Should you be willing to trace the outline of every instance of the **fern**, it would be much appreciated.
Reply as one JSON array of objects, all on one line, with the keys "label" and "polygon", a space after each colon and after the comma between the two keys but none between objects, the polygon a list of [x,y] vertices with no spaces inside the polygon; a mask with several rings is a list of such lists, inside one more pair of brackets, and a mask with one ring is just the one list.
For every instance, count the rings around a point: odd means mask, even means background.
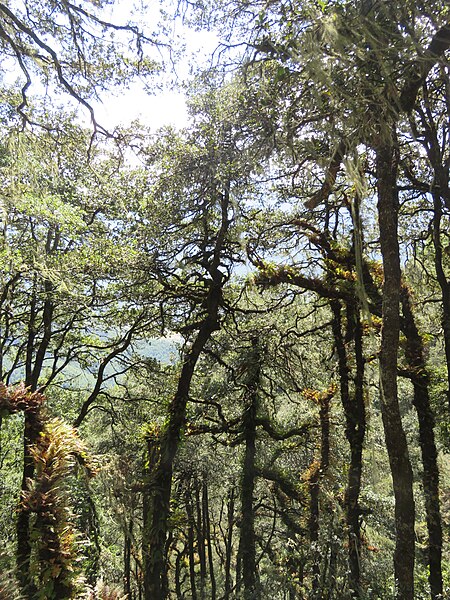
[{"label": "fern", "polygon": [[37,443],[32,447],[30,453],[35,463],[35,478],[28,482],[28,490],[23,494],[22,501],[24,509],[36,515],[31,535],[34,542],[37,556],[39,589],[38,596],[39,600],[67,599],[76,597],[83,584],[78,565],[79,544],[73,516],[70,510],[66,488],[64,483],[68,476],[74,473],[77,464],[81,464],[90,477],[95,473],[96,467],[89,455],[86,447],[74,429],[59,419],[53,419],[45,422]]}]

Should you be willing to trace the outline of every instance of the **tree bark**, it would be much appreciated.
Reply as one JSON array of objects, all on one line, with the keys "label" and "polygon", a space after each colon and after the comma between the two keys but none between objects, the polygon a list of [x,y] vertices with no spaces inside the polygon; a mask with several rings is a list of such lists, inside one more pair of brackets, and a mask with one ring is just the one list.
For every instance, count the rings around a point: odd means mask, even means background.
[{"label": "tree bark", "polygon": [[[30,573],[31,552],[32,548],[30,537],[30,513],[21,503],[18,510],[16,526],[17,542],[17,576],[22,593],[26,599],[34,600],[37,590]],[[39,435],[42,430],[42,422],[40,414],[25,413],[24,438],[23,442],[24,452],[24,459],[21,488],[22,493],[28,489],[28,481],[33,477],[34,471],[34,464],[30,452],[31,447],[38,439]]]},{"label": "tree bark", "polygon": [[[310,542],[312,546],[317,546],[319,540],[320,524],[320,506],[319,502],[320,492],[320,482],[326,473],[329,465],[330,445],[330,424],[329,415],[330,403],[333,393],[325,392],[319,395],[319,404],[320,408],[319,412],[321,436],[320,449],[320,456],[318,460],[314,459],[310,467],[310,472],[308,483],[310,497],[309,534]],[[320,553],[317,547],[312,552],[313,557],[312,572],[312,586],[313,596],[316,597],[320,586]]]},{"label": "tree bark", "polygon": [[214,566],[214,560],[212,551],[211,528],[209,510],[208,488],[206,476],[204,476],[202,483],[202,508],[204,523],[205,539],[208,549],[208,561],[210,582],[211,600],[216,600],[216,582]]},{"label": "tree bark", "polygon": [[242,573],[243,595],[244,600],[259,600],[260,596],[259,582],[256,561],[256,543],[254,525],[254,512],[253,499],[256,475],[255,465],[256,449],[256,421],[258,406],[258,391],[260,375],[260,356],[259,341],[256,337],[252,342],[252,350],[248,359],[247,404],[243,418],[243,436],[245,445],[241,491],[241,504],[242,516],[240,530],[240,553],[242,561]]},{"label": "tree bark", "polygon": [[[45,358],[51,339],[54,307],[53,296],[53,286],[50,281],[45,280],[43,285],[44,291],[44,301],[42,309],[42,324],[43,328],[41,340],[37,343],[38,329],[36,322],[38,315],[38,282],[36,276],[33,283],[26,349],[25,366],[25,384],[32,393],[37,390]],[[30,574],[30,566],[32,546],[30,539],[30,515],[20,503],[18,510],[18,515],[16,524],[17,542],[17,565],[18,579],[23,593],[28,598],[32,598],[37,593]],[[30,452],[30,448],[38,439],[40,431],[40,418],[36,419],[34,413],[24,412],[23,465],[21,488],[23,494],[28,488],[28,482],[34,477],[34,465]],[[47,237],[46,252],[50,255],[54,230],[50,229]]]},{"label": "tree bark", "polygon": [[190,598],[193,600],[197,600],[196,576],[195,569],[194,544],[194,517],[191,499],[191,487],[189,482],[185,495],[185,502],[187,518],[187,549],[189,561]]},{"label": "tree bark", "polygon": [[442,529],[439,493],[439,471],[437,459],[437,451],[434,434],[434,418],[429,395],[429,377],[426,367],[423,342],[415,322],[409,290],[403,285],[401,296],[404,324],[403,328],[406,338],[406,350],[407,366],[413,386],[413,403],[417,411],[419,426],[419,440],[423,464],[422,478],[425,501],[426,517],[428,533],[428,549],[429,581],[432,600],[437,600],[442,597],[443,591],[442,566]]},{"label": "tree bark", "polygon": [[434,201],[433,231],[434,259],[436,275],[438,283],[441,289],[442,301],[442,324],[444,336],[444,345],[446,362],[447,376],[447,393],[448,407],[450,410],[450,284],[447,278],[443,267],[442,256],[441,228],[442,210],[442,200],[440,195],[436,191],[433,195]]},{"label": "tree bark", "polygon": [[[354,598],[360,597],[361,591],[360,573],[361,567],[361,542],[359,498],[361,487],[362,461],[362,455],[366,424],[363,391],[364,363],[362,344],[362,331],[359,312],[354,305],[347,304],[347,332],[345,340],[342,333],[341,308],[339,301],[334,301],[331,305],[333,316],[333,331],[338,361],[341,400],[344,410],[346,421],[346,435],[350,448],[350,461],[347,485],[345,496],[346,520],[348,531],[349,565],[349,587]],[[353,338],[354,343],[356,367],[354,393],[350,394],[350,381],[346,342],[350,342]]]},{"label": "tree bark", "polygon": [[398,399],[397,374],[400,319],[399,310],[399,298],[401,283],[401,277],[398,235],[398,206],[396,134],[394,124],[386,133],[389,123],[383,123],[382,141],[375,147],[378,200],[378,210],[381,252],[383,260],[384,280],[383,284],[381,348],[379,362],[382,417],[386,444],[392,477],[395,501],[395,516],[396,536],[394,556],[394,570],[396,585],[395,599],[400,600],[414,600],[414,576],[415,542],[414,530],[415,512],[413,492],[413,478],[406,437],[403,427]]},{"label": "tree bark", "polygon": [[[224,600],[229,600],[232,592],[232,580],[231,565],[232,559],[233,537],[233,533],[235,517],[234,509],[235,507],[235,488],[233,487],[230,492],[227,505],[227,529],[225,553],[225,571],[224,594]],[[239,573],[239,569],[237,569],[237,573]]]},{"label": "tree bark", "polygon": [[160,447],[160,460],[151,479],[151,518],[150,539],[145,541],[146,545],[145,556],[145,600],[165,600],[168,591],[162,588],[162,579],[165,568],[164,561],[164,551],[166,539],[172,481],[173,464],[178,448],[182,428],[184,424],[190,386],[196,364],[202,350],[212,333],[217,327],[217,321],[209,316],[205,321],[193,345],[184,362],[176,393],[169,408],[169,423],[162,437]]},{"label": "tree bark", "polygon": [[196,476],[194,479],[195,490],[196,510],[197,517],[196,520],[197,544],[197,549],[199,558],[200,574],[200,596],[201,600],[205,600],[206,594],[206,557],[205,524],[202,508],[201,491],[201,482]]},{"label": "tree bark", "polygon": [[129,519],[128,527],[126,526],[124,534],[124,591],[128,600],[131,600],[131,555],[132,540],[133,524],[133,520]]},{"label": "tree bark", "polygon": [[353,597],[359,598],[361,593],[360,585],[361,567],[361,529],[360,520],[361,514],[359,500],[361,486],[363,450],[366,428],[366,418],[364,398],[364,375],[363,334],[359,310],[352,307],[348,314],[348,319],[354,318],[354,348],[356,364],[354,382],[353,412],[351,442],[351,455],[346,502],[348,507],[349,551],[351,573],[352,593]]},{"label": "tree bark", "polygon": [[142,502],[143,514],[142,546],[143,562],[144,590],[145,595],[146,578],[149,565],[151,561],[151,557],[149,554],[149,544],[152,537],[153,509],[151,481],[152,481],[153,474],[156,470],[160,460],[160,439],[161,433],[158,426],[154,426],[151,430],[146,433],[146,458],[143,476],[144,481]]}]

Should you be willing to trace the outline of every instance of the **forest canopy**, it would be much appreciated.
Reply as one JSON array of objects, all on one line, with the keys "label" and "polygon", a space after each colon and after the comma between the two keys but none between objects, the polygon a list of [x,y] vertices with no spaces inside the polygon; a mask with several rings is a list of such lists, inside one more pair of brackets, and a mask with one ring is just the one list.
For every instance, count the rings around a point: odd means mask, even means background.
[{"label": "forest canopy", "polygon": [[[0,540],[0,600],[145,600],[444,599],[450,595],[450,227],[450,10],[445,1],[346,1],[161,3],[161,22],[146,31],[145,8],[121,22],[111,17],[110,2],[27,1],[0,5],[0,62],[19,77],[14,86],[2,79],[0,101]],[[155,131],[138,122],[109,129],[97,117],[93,103],[148,76],[158,89],[184,53],[169,33],[180,27],[191,36],[207,29],[216,33],[219,45],[207,61],[192,59],[184,79],[171,78],[185,95],[189,118],[184,128],[165,126]],[[73,100],[91,117],[88,129],[73,108]]]}]

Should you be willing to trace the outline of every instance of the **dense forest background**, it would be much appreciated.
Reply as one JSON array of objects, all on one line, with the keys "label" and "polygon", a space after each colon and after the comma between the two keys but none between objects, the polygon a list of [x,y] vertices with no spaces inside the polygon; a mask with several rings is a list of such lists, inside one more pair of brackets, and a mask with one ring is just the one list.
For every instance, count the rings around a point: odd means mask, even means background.
[{"label": "dense forest background", "polygon": [[[442,1],[236,0],[161,5],[161,21],[149,28],[146,7],[122,22],[112,19],[107,1],[27,0],[0,4],[0,58],[4,74],[0,88],[0,534],[1,600],[85,600],[441,599],[449,597],[450,449],[450,7]],[[182,130],[167,126],[152,132],[139,122],[110,129],[103,124],[92,107],[98,100],[143,80],[149,95],[171,77],[186,95],[190,120]],[[208,62],[189,57],[189,76],[176,79],[176,66],[188,52],[171,35],[176,22],[188,31],[212,30],[220,42]],[[92,120],[89,127],[82,126],[82,112]]]}]

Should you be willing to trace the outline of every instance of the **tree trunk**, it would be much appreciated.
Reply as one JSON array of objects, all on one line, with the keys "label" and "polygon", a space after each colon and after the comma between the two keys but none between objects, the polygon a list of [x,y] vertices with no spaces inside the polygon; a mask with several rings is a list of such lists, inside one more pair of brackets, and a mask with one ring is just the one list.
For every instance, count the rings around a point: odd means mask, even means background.
[{"label": "tree trunk", "polygon": [[[232,589],[232,580],[231,565],[232,559],[233,537],[233,533],[235,517],[234,511],[235,503],[235,488],[233,487],[230,492],[227,505],[227,530],[225,554],[225,572],[224,595],[224,600],[230,600]],[[240,569],[237,569],[236,572],[239,573]]]},{"label": "tree trunk", "polygon": [[[38,314],[38,300],[37,279],[35,278],[33,284],[26,349],[25,368],[25,384],[32,393],[37,390],[45,358],[51,338],[54,306],[53,301],[53,286],[48,280],[44,280],[44,292],[45,298],[42,310],[42,322],[43,330],[41,340],[37,343],[38,332],[36,322]],[[23,593],[27,598],[31,598],[35,595],[36,591],[30,575],[30,565],[32,546],[30,539],[30,514],[19,505],[16,527],[17,539],[17,565],[18,579]],[[24,430],[23,447],[24,451],[21,489],[23,493],[28,487],[28,482],[34,477],[34,464],[30,454],[30,448],[38,439],[40,431],[40,419],[31,413],[24,412]],[[54,230],[50,230],[48,235],[46,249],[48,255]]]},{"label": "tree trunk", "polygon": [[[414,600],[414,575],[415,541],[414,532],[415,510],[413,492],[413,479],[406,438],[402,423],[398,399],[397,374],[399,335],[399,297],[401,282],[401,276],[398,237],[398,203],[396,142],[395,126],[390,131],[384,134],[384,140],[376,148],[376,164],[378,196],[378,209],[381,251],[383,259],[384,279],[383,288],[381,349],[379,358],[382,417],[386,443],[392,477],[395,500],[395,515],[396,537],[394,556],[394,566],[396,586],[396,600]],[[385,122],[384,131],[389,126]]]},{"label": "tree trunk", "polygon": [[133,521],[134,520],[130,519],[128,526],[125,531],[124,536],[124,591],[126,595],[128,600],[132,599],[131,598],[131,549],[132,541]]},{"label": "tree trunk", "polygon": [[185,552],[186,548],[184,547],[182,551],[176,550],[177,554],[175,562],[175,571],[174,575],[175,587],[175,592],[177,600],[181,600],[185,597],[182,592],[182,582],[181,578],[182,564],[181,564],[184,557]]},{"label": "tree trunk", "polygon": [[244,600],[258,600],[260,596],[256,559],[256,543],[254,525],[254,512],[253,501],[256,473],[255,468],[256,446],[256,421],[258,406],[258,390],[260,374],[260,354],[258,338],[254,338],[252,342],[252,351],[248,359],[247,392],[247,404],[243,418],[243,436],[245,443],[245,450],[243,468],[241,492],[241,504],[242,516],[240,530],[240,553],[242,561],[242,573],[243,595]]},{"label": "tree trunk", "polygon": [[450,410],[450,284],[445,274],[442,262],[441,222],[442,214],[442,199],[436,191],[433,195],[434,201],[433,233],[434,253],[434,259],[436,275],[438,283],[441,289],[442,303],[442,324],[444,336],[444,345],[446,361],[447,377],[447,394],[448,406]]},{"label": "tree trunk", "polygon": [[434,435],[434,417],[431,407],[429,393],[429,378],[426,366],[423,342],[415,322],[409,291],[404,285],[401,294],[404,324],[403,330],[407,339],[406,354],[408,369],[414,390],[413,403],[417,411],[419,426],[419,441],[421,450],[423,469],[422,474],[428,534],[428,550],[429,580],[432,600],[437,600],[442,597],[443,590],[442,569],[442,530],[439,494],[439,470],[437,460],[437,450]]},{"label": "tree trunk", "polygon": [[204,517],[202,512],[201,489],[201,482],[196,476],[194,480],[195,488],[196,512],[197,516],[196,520],[197,548],[199,558],[200,574],[200,596],[201,600],[205,600],[206,595],[206,557],[205,524]]},{"label": "tree trunk", "polygon": [[363,447],[366,429],[366,417],[364,399],[364,374],[363,335],[359,311],[352,307],[348,312],[348,319],[354,317],[354,348],[356,365],[354,383],[353,411],[351,441],[351,454],[346,501],[348,509],[347,515],[348,519],[347,523],[349,534],[349,552],[351,575],[350,580],[353,598],[359,598],[361,594],[360,584],[361,558],[361,541],[359,496],[361,489],[362,461]]},{"label": "tree trunk", "polygon": [[335,390],[331,389],[317,395],[317,397],[320,408],[319,412],[321,436],[320,449],[320,455],[319,459],[314,458],[309,470],[309,476],[308,483],[310,498],[310,510],[308,527],[311,546],[316,546],[312,553],[313,557],[312,572],[312,586],[313,598],[318,596],[320,585],[320,553],[317,546],[319,540],[320,522],[320,507],[319,503],[320,491],[320,482],[328,470],[330,450],[330,422],[329,418],[330,402]]},{"label": "tree trunk", "polygon": [[210,600],[216,600],[216,583],[214,565],[214,560],[212,551],[211,528],[209,510],[208,489],[206,476],[204,476],[202,483],[202,508],[204,524],[205,539],[208,549],[208,560],[210,583],[211,596]]},{"label": "tree trunk", "polygon": [[[30,574],[31,549],[32,550],[30,535],[30,513],[21,503],[18,510],[16,526],[17,540],[17,576],[22,593],[26,599],[32,600],[35,596],[37,591]],[[25,412],[24,439],[23,438],[24,457],[21,488],[22,493],[28,489],[28,480],[32,478],[34,473],[34,463],[30,453],[30,448],[37,441],[42,428],[42,422],[39,414],[29,413]]]},{"label": "tree trunk", "polygon": [[164,584],[165,564],[165,544],[167,535],[174,460],[178,450],[181,434],[185,421],[191,383],[198,360],[213,332],[219,329],[219,309],[222,299],[222,288],[225,277],[220,267],[227,233],[230,223],[228,212],[230,200],[229,182],[220,196],[221,225],[214,241],[214,251],[203,258],[210,277],[207,290],[202,303],[204,310],[203,320],[198,324],[198,330],[191,347],[184,359],[175,394],[169,406],[168,421],[161,437],[159,462],[151,478],[151,527],[147,528],[148,539],[143,540],[144,552],[146,559],[144,570],[145,600],[165,600],[168,594]]},{"label": "tree trunk", "polygon": [[149,553],[149,543],[152,537],[153,509],[151,484],[153,475],[157,468],[160,458],[160,439],[161,433],[158,426],[154,425],[146,433],[146,440],[147,448],[145,466],[143,476],[144,485],[142,502],[143,514],[142,544],[144,589],[145,594],[146,579],[151,557]]},{"label": "tree trunk", "polygon": [[[350,461],[347,486],[345,497],[346,521],[348,532],[349,566],[349,586],[353,597],[358,598],[361,592],[360,588],[361,542],[359,498],[361,487],[362,461],[362,455],[366,424],[363,391],[364,363],[362,344],[362,331],[359,312],[354,305],[347,304],[347,332],[345,341],[342,334],[341,313],[341,307],[339,301],[335,301],[330,304],[333,312],[333,331],[338,361],[340,384],[340,394],[346,420],[346,435],[350,448]],[[346,346],[353,338],[354,342],[356,367],[354,393],[350,394],[350,384],[348,360]]]},{"label": "tree trunk", "polygon": [[146,546],[145,588],[146,592],[145,600],[162,600],[166,599],[167,592],[162,585],[163,574],[165,569],[164,560],[164,554],[167,532],[167,525],[170,509],[170,500],[172,481],[173,463],[178,449],[182,428],[184,424],[190,386],[196,363],[203,348],[210,335],[217,325],[208,319],[198,335],[191,350],[187,356],[180,377],[177,391],[171,403],[169,410],[169,421],[166,429],[162,435],[160,447],[160,460],[151,479],[151,527],[148,531],[149,539],[144,542]]},{"label": "tree trunk", "polygon": [[[29,538],[30,530],[30,515],[20,504],[16,523],[17,545],[17,576],[23,594],[30,599],[35,595],[36,591],[30,577],[31,542]],[[36,440],[39,433],[36,429],[33,416],[24,412],[23,465],[21,488],[22,492],[26,491],[28,480],[32,478],[34,473],[34,465],[29,450]],[[35,276],[31,293],[30,311],[26,349],[25,366],[25,385],[31,389],[33,366],[33,355],[36,333],[36,322],[37,303],[36,278]]]},{"label": "tree trunk", "polygon": [[197,600],[196,578],[195,567],[194,544],[194,517],[191,499],[191,486],[189,482],[185,495],[185,502],[187,518],[187,549],[189,561],[190,596],[191,600]]}]

